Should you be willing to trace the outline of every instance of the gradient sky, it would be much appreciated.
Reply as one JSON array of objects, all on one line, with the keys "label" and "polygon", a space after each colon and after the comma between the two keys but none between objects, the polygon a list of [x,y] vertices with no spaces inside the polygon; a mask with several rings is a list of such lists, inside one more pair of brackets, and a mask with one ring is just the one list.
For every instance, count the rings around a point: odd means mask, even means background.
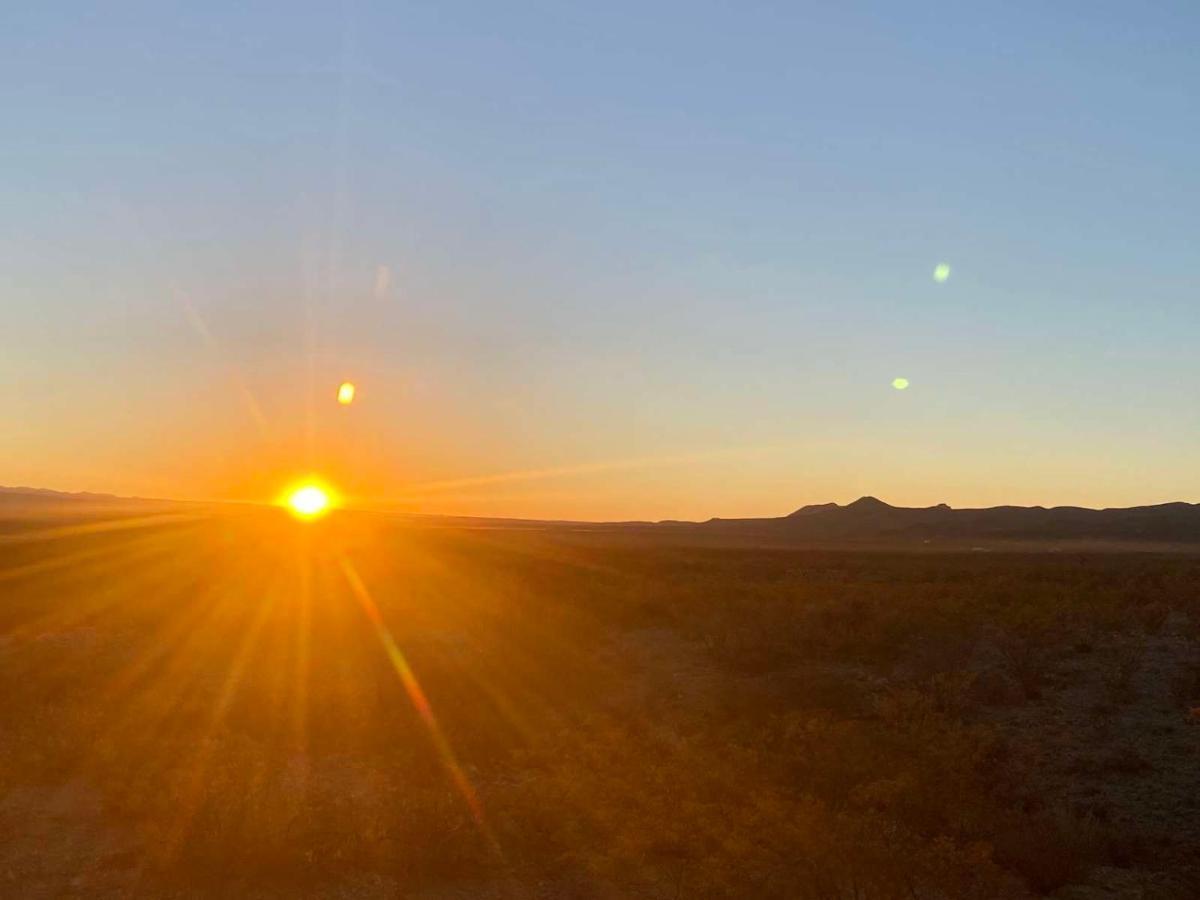
[{"label": "gradient sky", "polygon": [[[315,470],[355,497],[393,498],[418,511],[596,518],[775,515],[808,503],[874,494],[895,503],[1125,505],[1200,497],[1200,378],[1198,284],[1200,13],[1193,3],[570,4],[142,4],[12,4],[0,14],[0,483],[174,497],[271,498],[295,475]],[[333,399],[344,377],[359,383],[358,402],[344,410]],[[931,278],[940,261],[953,267],[945,284]]]}]

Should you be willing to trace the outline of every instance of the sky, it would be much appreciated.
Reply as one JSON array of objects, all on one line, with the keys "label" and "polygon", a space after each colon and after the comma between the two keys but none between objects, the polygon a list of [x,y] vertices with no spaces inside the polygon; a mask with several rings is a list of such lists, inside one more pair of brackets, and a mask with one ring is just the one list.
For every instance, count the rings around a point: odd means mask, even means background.
[{"label": "sky", "polygon": [[[1200,498],[1200,359],[1197,343],[1200,15],[1194,4],[1042,3],[168,3],[9,4],[0,25],[0,483],[160,497],[271,500],[294,478],[315,472],[349,497],[425,512],[590,519],[782,515],[801,505],[872,494],[899,505],[1069,504],[1115,506]],[[353,406],[335,403],[342,380],[359,386]]]}]

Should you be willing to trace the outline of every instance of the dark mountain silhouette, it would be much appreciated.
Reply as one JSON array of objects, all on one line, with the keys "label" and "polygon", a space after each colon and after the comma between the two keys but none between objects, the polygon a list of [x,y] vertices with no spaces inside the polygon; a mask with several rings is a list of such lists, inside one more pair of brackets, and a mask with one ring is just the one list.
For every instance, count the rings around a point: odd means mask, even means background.
[{"label": "dark mountain silhouette", "polygon": [[698,529],[800,539],[959,539],[998,538],[1028,540],[1069,539],[1090,539],[1183,542],[1200,542],[1200,505],[1180,502],[1126,508],[1036,507],[1001,506],[988,508],[954,509],[945,504],[920,508],[895,507],[869,495],[844,506],[833,503],[808,505],[780,518],[748,519],[714,519],[692,526]]},{"label": "dark mountain silhouette", "polygon": [[808,516],[839,508],[838,504],[830,502],[822,504],[808,505],[796,510],[788,516],[790,518]]}]

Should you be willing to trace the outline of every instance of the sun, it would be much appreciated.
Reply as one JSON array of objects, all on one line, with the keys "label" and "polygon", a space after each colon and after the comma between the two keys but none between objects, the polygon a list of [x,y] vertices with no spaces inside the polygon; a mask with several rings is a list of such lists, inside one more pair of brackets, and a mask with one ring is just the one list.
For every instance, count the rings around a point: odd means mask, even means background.
[{"label": "sun", "polygon": [[332,505],[332,500],[329,492],[319,485],[312,483],[305,483],[292,489],[286,496],[286,503],[292,514],[301,519],[314,519],[328,512]]}]

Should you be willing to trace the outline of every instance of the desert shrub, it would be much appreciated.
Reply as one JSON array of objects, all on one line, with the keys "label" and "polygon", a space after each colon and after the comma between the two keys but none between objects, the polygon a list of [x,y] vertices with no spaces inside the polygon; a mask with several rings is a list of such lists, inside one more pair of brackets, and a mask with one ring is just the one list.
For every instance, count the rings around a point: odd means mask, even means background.
[{"label": "desert shrub", "polygon": [[1050,653],[1038,638],[1025,634],[1007,634],[1003,644],[1003,650],[1008,663],[1008,670],[1020,688],[1025,699],[1032,700],[1040,697],[1046,681]]}]

